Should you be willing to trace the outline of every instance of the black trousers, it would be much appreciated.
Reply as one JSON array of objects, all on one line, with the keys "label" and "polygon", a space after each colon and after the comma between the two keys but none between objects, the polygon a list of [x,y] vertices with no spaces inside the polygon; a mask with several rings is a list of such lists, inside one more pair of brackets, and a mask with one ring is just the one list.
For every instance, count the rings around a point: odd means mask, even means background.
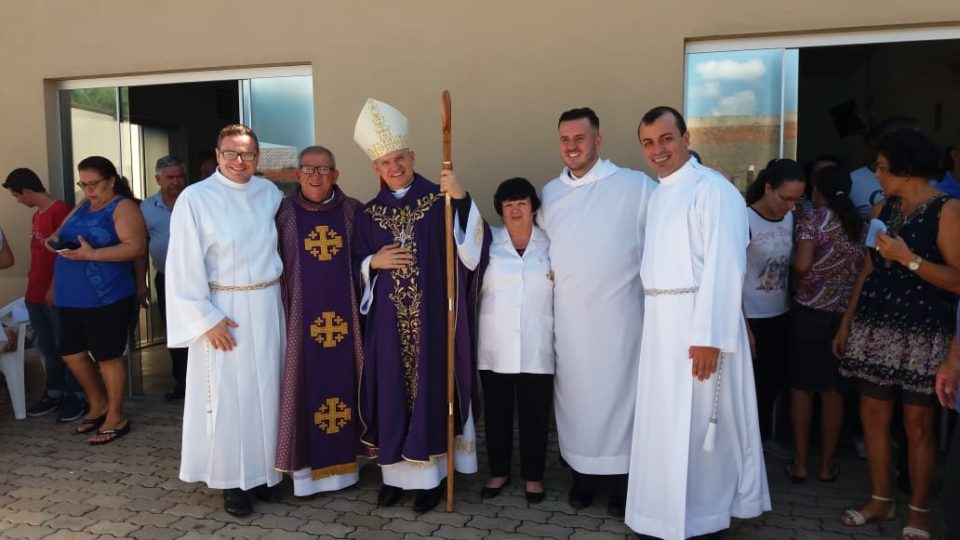
[{"label": "black trousers", "polygon": [[483,391],[486,442],[491,476],[510,476],[513,444],[513,421],[515,407],[519,423],[519,439],[521,474],[525,481],[541,481],[544,474],[547,434],[553,397],[553,374],[502,374],[487,370],[480,370],[480,375]]},{"label": "black trousers", "polygon": [[943,479],[944,490],[942,500],[943,513],[946,525],[945,538],[949,540],[960,540],[960,515],[957,511],[960,507],[960,420],[954,424],[952,441],[950,445],[947,461],[945,475]]},{"label": "black trousers", "polygon": [[786,358],[789,333],[789,313],[775,317],[746,319],[755,338],[757,354],[753,359],[754,374],[757,397],[757,402],[761,439],[765,440],[773,438],[785,431],[783,422],[778,422],[778,433],[773,433],[773,421],[774,405],[785,383]]},{"label": "black trousers", "polygon": [[[185,390],[185,386],[188,352],[187,348],[168,348],[172,363],[172,372],[176,385],[176,389],[181,392]],[[164,326],[167,327],[166,311],[165,306],[165,290],[164,277],[163,273],[157,272],[154,278],[154,282],[159,306],[164,322]]]}]

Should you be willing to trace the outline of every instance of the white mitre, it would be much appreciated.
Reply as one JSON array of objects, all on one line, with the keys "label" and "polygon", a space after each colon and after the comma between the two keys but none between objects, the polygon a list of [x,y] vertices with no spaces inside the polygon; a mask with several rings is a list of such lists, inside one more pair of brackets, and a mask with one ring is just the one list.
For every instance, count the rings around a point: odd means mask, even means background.
[{"label": "white mitre", "polygon": [[368,98],[361,111],[355,125],[354,140],[368,156],[370,160],[374,161],[385,155],[398,150],[409,148],[408,135],[408,120],[402,113],[390,105],[372,98]]}]

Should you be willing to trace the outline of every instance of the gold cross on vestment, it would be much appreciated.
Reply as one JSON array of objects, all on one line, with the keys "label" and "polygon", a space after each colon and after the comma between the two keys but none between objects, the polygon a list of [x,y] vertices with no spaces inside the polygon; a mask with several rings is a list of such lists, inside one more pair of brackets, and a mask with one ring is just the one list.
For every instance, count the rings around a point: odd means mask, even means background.
[{"label": "gold cross on vestment", "polygon": [[307,236],[304,240],[304,249],[321,261],[329,261],[343,246],[343,238],[326,225],[317,225]]},{"label": "gold cross on vestment", "polygon": [[310,335],[320,344],[325,348],[334,348],[349,332],[348,324],[339,316],[334,311],[322,312],[321,317],[318,317],[310,327]]},{"label": "gold cross on vestment", "polygon": [[314,421],[317,426],[327,434],[336,434],[344,427],[352,417],[352,410],[344,403],[339,400],[339,398],[334,397],[332,398],[327,398],[325,404],[321,405],[314,415]]}]

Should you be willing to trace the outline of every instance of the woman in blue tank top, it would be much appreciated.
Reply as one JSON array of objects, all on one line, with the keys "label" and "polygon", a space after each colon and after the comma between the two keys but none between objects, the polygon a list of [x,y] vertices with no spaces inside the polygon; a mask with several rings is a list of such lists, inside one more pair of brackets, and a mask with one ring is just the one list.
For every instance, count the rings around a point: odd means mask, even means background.
[{"label": "woman in blue tank top", "polygon": [[[122,412],[127,376],[123,356],[129,328],[137,313],[137,285],[133,261],[143,256],[146,249],[146,232],[142,215],[127,181],[107,158],[92,156],[80,161],[78,185],[86,196],[50,239],[50,247],[58,252],[54,275],[54,302],[61,310],[60,353],[88,396],[89,412],[76,429],[76,433],[90,433],[89,443],[93,445],[105,444],[129,432],[130,424]],[[90,358],[99,362],[99,371]]]}]

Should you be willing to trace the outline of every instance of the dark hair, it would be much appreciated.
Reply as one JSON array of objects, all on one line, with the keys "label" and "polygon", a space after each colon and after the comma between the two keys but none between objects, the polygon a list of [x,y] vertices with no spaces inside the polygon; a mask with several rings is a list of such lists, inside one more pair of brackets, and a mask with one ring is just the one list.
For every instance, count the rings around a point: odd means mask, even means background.
[{"label": "dark hair", "polygon": [[599,130],[600,124],[599,118],[591,108],[587,107],[569,109],[562,113],[558,122],[558,128],[563,122],[585,118],[589,120],[590,125],[595,129]]},{"label": "dark hair", "polygon": [[258,138],[252,129],[242,124],[230,124],[221,129],[218,135],[217,144],[218,149],[223,139],[230,136],[248,136],[253,139],[258,153],[259,151],[259,142]]},{"label": "dark hair", "polygon": [[766,185],[770,185],[772,189],[777,189],[787,181],[797,181],[806,183],[806,178],[802,169],[796,161],[789,159],[773,159],[767,163],[766,167],[758,173],[756,179],[748,186],[745,196],[748,205],[752,205],[761,199],[764,195]]},{"label": "dark hair", "polygon": [[926,179],[934,178],[937,174],[939,169],[939,152],[935,143],[925,135],[915,130],[902,129],[882,137],[877,143],[877,153],[884,156],[888,163],[888,169],[891,174],[902,177],[920,177]]},{"label": "dark hair", "polygon": [[806,162],[804,166],[804,174],[807,181],[805,188],[805,195],[808,200],[812,200],[812,190],[814,185],[813,178],[815,171],[815,166],[820,163],[824,163],[828,164],[820,169],[830,166],[843,165],[843,163],[837,156],[830,154],[824,154]]},{"label": "dark hair", "polygon": [[669,106],[658,106],[651,109],[643,115],[637,130],[639,135],[639,127],[642,125],[649,125],[654,123],[662,116],[666,114],[670,114],[674,116],[679,133],[682,135],[687,132],[687,125],[682,115],[675,109]]},{"label": "dark hair", "polygon": [[99,156],[91,156],[81,160],[77,167],[78,171],[90,170],[98,172],[105,179],[114,179],[113,189],[114,193],[136,200],[129,183],[127,179],[119,174],[111,161],[105,157]]},{"label": "dark hair", "polygon": [[35,172],[27,168],[16,168],[7,177],[2,187],[9,189],[18,194],[22,193],[24,189],[28,189],[34,192],[41,193],[46,191],[40,179]]},{"label": "dark hair", "polygon": [[827,207],[835,213],[840,221],[843,229],[852,242],[860,242],[864,223],[855,205],[849,196],[852,186],[852,181],[849,170],[845,167],[838,165],[832,165],[819,170],[815,173],[812,181],[820,195],[827,201]]},{"label": "dark hair", "polygon": [[502,216],[502,205],[504,202],[521,200],[529,198],[531,203],[532,211],[535,212],[540,208],[540,200],[533,185],[527,179],[520,177],[515,177],[504,181],[499,185],[494,195],[494,206],[498,215]]}]

